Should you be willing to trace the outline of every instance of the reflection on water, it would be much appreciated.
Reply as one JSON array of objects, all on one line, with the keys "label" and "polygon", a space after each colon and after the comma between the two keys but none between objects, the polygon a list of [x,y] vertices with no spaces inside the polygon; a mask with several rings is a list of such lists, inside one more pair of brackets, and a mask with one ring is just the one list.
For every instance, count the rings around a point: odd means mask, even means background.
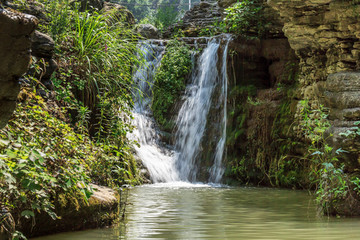
[{"label": "reflection on water", "polygon": [[61,239],[78,240],[101,239],[260,239],[264,240],[281,239],[360,239],[360,219],[318,218],[316,212],[313,200],[306,192],[296,191],[253,188],[230,188],[200,184],[196,185],[181,183],[176,184],[162,184],[143,186],[134,188],[129,199],[132,204],[127,207],[127,220],[119,226],[107,229],[68,233],[38,238],[38,240],[56,240]]}]

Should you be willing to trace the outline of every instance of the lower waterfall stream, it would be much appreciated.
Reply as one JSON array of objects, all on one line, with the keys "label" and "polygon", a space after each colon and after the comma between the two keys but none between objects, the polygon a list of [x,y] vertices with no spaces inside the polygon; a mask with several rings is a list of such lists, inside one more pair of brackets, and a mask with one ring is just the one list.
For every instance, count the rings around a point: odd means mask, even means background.
[{"label": "lower waterfall stream", "polygon": [[134,75],[134,80],[138,87],[137,95],[135,98],[135,104],[133,113],[134,117],[134,121],[133,122],[136,128],[134,132],[130,137],[138,141],[140,145],[135,147],[137,155],[141,160],[149,172],[152,182],[169,182],[178,181],[179,179],[178,173],[175,168],[175,160],[173,157],[174,154],[172,150],[160,145],[160,140],[155,121],[152,117],[151,109],[150,108],[152,96],[152,92],[151,90],[154,78],[155,72],[161,61],[165,48],[165,46],[148,43],[142,43],[141,47],[145,57],[145,64],[140,67],[139,68]]}]

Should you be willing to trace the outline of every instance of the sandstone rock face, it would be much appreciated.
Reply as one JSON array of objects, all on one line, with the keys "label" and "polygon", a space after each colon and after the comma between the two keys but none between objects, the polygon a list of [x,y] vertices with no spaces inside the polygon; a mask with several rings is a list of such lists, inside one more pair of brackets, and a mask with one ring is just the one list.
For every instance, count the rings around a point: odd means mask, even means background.
[{"label": "sandstone rock face", "polygon": [[283,0],[268,0],[268,4],[279,12],[284,22],[284,26],[283,30],[286,36],[289,40],[290,45],[296,52],[300,59],[301,75],[300,82],[303,86],[307,86],[319,81],[324,81],[329,74],[345,71],[353,71],[357,69],[360,63],[360,28],[358,24],[360,17],[357,13],[360,9],[360,4],[354,4],[350,1],[316,0],[293,1]]},{"label": "sandstone rock face", "polygon": [[[274,156],[278,151],[276,144],[282,141],[282,139],[289,139],[293,137],[289,127],[291,125],[294,112],[286,109],[287,117],[282,117],[281,112],[288,106],[288,102],[294,101],[288,97],[286,88],[295,84],[295,79],[293,76],[297,69],[297,59],[286,38],[280,38],[256,39],[243,36],[236,39],[229,44],[228,69],[229,84],[228,99],[228,113],[227,160],[229,163],[238,161],[239,156],[245,156],[246,162],[241,164],[248,167],[246,177],[242,179],[240,174],[236,175],[243,181],[272,185],[272,180],[267,178],[261,169],[266,168],[270,169],[272,164],[274,164]],[[282,181],[279,185],[286,186]],[[301,178],[297,181],[303,182]]]},{"label": "sandstone rock face", "polygon": [[137,26],[137,31],[139,34],[145,38],[150,39],[158,39],[159,37],[159,32],[157,28],[150,24],[139,24],[141,25]]},{"label": "sandstone rock face", "polygon": [[11,12],[6,10],[0,9],[0,83],[1,87],[0,94],[0,128],[4,127],[14,111],[16,104],[16,99],[19,92],[19,87],[18,80],[27,70],[30,61],[31,47],[31,43],[30,36],[33,32],[37,24],[37,20],[34,16]]},{"label": "sandstone rock face", "polygon": [[345,147],[350,151],[357,154],[360,144],[352,139],[344,136],[341,134],[357,126],[356,122],[360,120],[360,72],[341,72],[334,74],[330,74],[325,81],[317,83],[316,86],[322,101],[326,106],[330,108],[329,119],[331,122],[331,130],[334,135],[332,139],[334,146]]},{"label": "sandstone rock face", "polygon": [[278,11],[284,23],[283,31],[289,41],[291,48],[295,50],[296,54],[300,60],[299,90],[297,98],[302,99],[309,99],[311,107],[316,108],[320,104],[325,104],[325,106],[330,108],[330,118],[332,126],[331,130],[334,134],[333,141],[340,144],[344,139],[338,134],[348,130],[354,126],[354,121],[360,120],[359,112],[360,104],[358,91],[359,91],[360,45],[360,28],[359,24],[360,18],[360,4],[353,1],[315,0],[268,0],[268,4],[273,8]]}]

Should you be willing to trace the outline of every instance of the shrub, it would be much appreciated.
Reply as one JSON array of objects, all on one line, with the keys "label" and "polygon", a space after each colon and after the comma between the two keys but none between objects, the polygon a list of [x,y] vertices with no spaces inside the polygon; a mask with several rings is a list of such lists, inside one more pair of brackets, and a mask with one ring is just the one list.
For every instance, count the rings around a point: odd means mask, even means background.
[{"label": "shrub", "polygon": [[173,41],[166,47],[166,52],[161,62],[161,65],[157,71],[155,77],[155,82],[153,88],[153,96],[152,109],[156,120],[163,128],[170,120],[170,112],[173,106],[176,102],[181,94],[185,89],[186,79],[190,74],[192,65],[191,56],[191,52],[188,46],[178,41]]},{"label": "shrub", "polygon": [[[302,108],[301,113],[302,118],[300,125],[303,135],[308,141],[308,155],[307,157],[310,161],[310,177],[315,185],[316,200],[318,205],[319,212],[323,214],[358,215],[360,211],[356,210],[360,207],[360,181],[357,175],[352,176],[344,171],[345,164],[339,161],[340,154],[347,152],[341,148],[337,149],[330,145],[328,139],[333,136],[328,131],[331,126],[327,118],[327,113],[328,109],[321,105],[316,109],[311,110],[307,101],[301,101]],[[346,137],[357,137],[359,130],[357,126],[346,132],[341,134]]]},{"label": "shrub", "polygon": [[[17,215],[15,219],[17,220],[22,217],[35,217],[35,212],[43,211],[49,214],[53,219],[57,218],[53,199],[61,194],[69,196],[81,196],[86,203],[91,194],[91,190],[88,184],[90,180],[89,175],[90,169],[88,163],[95,159],[91,157],[94,146],[88,137],[75,133],[69,125],[51,115],[43,100],[32,92],[28,92],[28,96],[30,100],[20,104],[16,110],[15,115],[6,128],[0,131],[0,200],[2,204],[15,211]],[[51,111],[61,113],[60,109],[53,108]]]},{"label": "shrub", "polygon": [[241,2],[237,2],[232,6],[226,9],[225,10],[226,18],[225,16],[224,21],[227,31],[233,33],[238,34],[242,34],[246,33],[247,34],[252,33],[258,36],[262,36],[264,34],[266,22],[265,23],[264,17],[262,13],[262,3],[257,0],[242,0]]}]

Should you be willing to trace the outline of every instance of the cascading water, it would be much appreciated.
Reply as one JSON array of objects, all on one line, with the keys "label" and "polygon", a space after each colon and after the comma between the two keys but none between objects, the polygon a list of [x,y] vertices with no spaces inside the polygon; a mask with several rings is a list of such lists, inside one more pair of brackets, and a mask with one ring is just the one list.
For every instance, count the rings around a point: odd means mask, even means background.
[{"label": "cascading water", "polygon": [[[227,63],[226,61],[228,49],[229,37],[227,39],[222,58],[221,74],[219,74],[218,67],[218,52],[220,45],[220,40],[215,38],[209,41],[207,47],[200,56],[196,74],[193,74],[192,83],[186,88],[186,99],[179,112],[176,123],[177,127],[176,138],[176,165],[178,169],[181,180],[196,181],[198,170],[197,157],[201,150],[201,141],[204,141],[204,133],[207,122],[210,107],[213,101],[222,101],[223,108],[221,124],[222,132],[215,151],[214,158],[214,163],[210,170],[210,174],[209,181],[217,183],[221,180],[224,170],[221,163],[223,158],[226,138],[226,110],[227,88]],[[220,83],[221,91],[220,99],[213,99],[213,92]]]},{"label": "cascading water", "polygon": [[224,50],[222,60],[223,61],[222,68],[222,73],[221,86],[222,86],[220,99],[218,100],[222,101],[223,107],[221,126],[222,128],[222,134],[220,139],[218,142],[216,149],[214,163],[210,170],[210,174],[209,181],[217,183],[220,182],[224,172],[224,168],[222,165],[222,160],[224,156],[225,152],[226,135],[227,113],[227,93],[228,87],[227,64],[227,59],[228,47],[230,40],[229,36],[226,41],[225,49]]},{"label": "cascading water", "polygon": [[214,38],[209,44],[200,57],[197,73],[193,75],[191,84],[187,86],[186,93],[186,99],[179,112],[176,123],[177,127],[176,138],[176,147],[177,167],[179,170],[181,180],[184,180],[196,181],[197,168],[196,161],[196,157],[200,150],[200,145],[204,132],[211,102],[211,98],[218,75],[217,65],[218,57],[217,53],[220,45]]},{"label": "cascading water", "polygon": [[[139,92],[143,92],[143,97],[137,96],[135,101],[134,118],[134,124],[136,128],[134,135],[140,144],[140,147],[136,147],[137,154],[149,171],[152,182],[197,181],[198,166],[197,159],[202,150],[201,144],[204,140],[204,136],[209,110],[214,102],[221,105],[221,119],[218,124],[220,125],[216,148],[213,154],[213,164],[208,173],[210,182],[216,183],[220,182],[224,171],[222,164],[224,153],[226,137],[226,116],[227,82],[226,63],[229,39],[227,36],[226,44],[221,58],[222,66],[218,62],[219,58],[218,53],[221,46],[221,39],[215,38],[209,40],[207,46],[199,57],[197,66],[192,75],[191,82],[187,87],[185,92],[184,101],[176,120],[175,145],[175,152],[161,146],[156,129],[156,125],[151,115],[150,105],[151,101],[151,87],[156,69],[159,65],[164,51],[164,47],[157,47],[150,45],[143,44],[141,45],[146,57],[146,64],[138,69],[134,76],[135,80],[138,84]],[[220,99],[214,99],[214,90],[220,87]],[[220,70],[217,66],[221,66]]]},{"label": "cascading water", "polygon": [[151,89],[153,83],[155,71],[159,65],[164,52],[165,47],[154,44],[142,43],[140,46],[145,58],[145,63],[136,72],[134,76],[134,80],[138,87],[137,93],[135,97],[135,104],[133,112],[135,129],[131,138],[138,141],[141,146],[135,146],[135,148],[137,155],[142,161],[144,165],[148,170],[153,182],[170,182],[179,180],[178,174],[176,170],[172,151],[160,145],[160,139],[158,134],[156,125],[154,121],[150,107],[152,94]]}]

